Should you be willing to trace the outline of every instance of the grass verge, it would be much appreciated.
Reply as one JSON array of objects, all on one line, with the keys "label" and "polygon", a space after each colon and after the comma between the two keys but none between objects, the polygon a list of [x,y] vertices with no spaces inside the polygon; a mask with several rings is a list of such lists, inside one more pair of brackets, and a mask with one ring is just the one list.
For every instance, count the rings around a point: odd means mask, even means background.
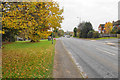
[{"label": "grass verge", "polygon": [[109,39],[117,39],[117,37],[108,37],[96,38],[85,38],[73,37],[76,38],[83,39],[92,40],[96,40]]},{"label": "grass verge", "polygon": [[96,40],[107,39],[117,39],[117,37],[104,37],[100,38],[96,38]]},{"label": "grass verge", "polygon": [[61,38],[58,36],[54,37],[57,38]]},{"label": "grass verge", "polygon": [[27,42],[23,42],[21,41],[3,45],[4,49],[3,47],[2,54],[2,77],[5,78],[52,78],[53,66],[54,56],[55,42],[54,40],[54,44],[53,46],[51,41],[43,40],[44,41],[40,40],[42,41],[34,43]]}]

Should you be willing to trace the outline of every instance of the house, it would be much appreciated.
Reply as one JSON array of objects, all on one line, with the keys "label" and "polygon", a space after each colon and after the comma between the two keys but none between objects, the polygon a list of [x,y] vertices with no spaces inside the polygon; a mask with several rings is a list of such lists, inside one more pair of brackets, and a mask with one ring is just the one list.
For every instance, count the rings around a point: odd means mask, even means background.
[{"label": "house", "polygon": [[119,20],[115,22],[113,20],[113,27],[117,27],[120,31],[120,20]]},{"label": "house", "polygon": [[98,28],[98,32],[101,33],[105,33],[105,26],[104,28],[105,24],[100,24]]}]

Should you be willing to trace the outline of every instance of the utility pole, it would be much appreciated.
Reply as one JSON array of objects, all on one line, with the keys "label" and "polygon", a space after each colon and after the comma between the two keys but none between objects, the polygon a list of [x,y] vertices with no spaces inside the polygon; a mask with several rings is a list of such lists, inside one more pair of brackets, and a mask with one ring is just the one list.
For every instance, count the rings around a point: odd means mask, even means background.
[{"label": "utility pole", "polygon": [[118,3],[118,20],[120,20],[120,0]]},{"label": "utility pole", "polygon": [[52,29],[52,45],[53,43],[53,27]]},{"label": "utility pole", "polygon": [[81,23],[81,17],[76,17],[78,18],[80,23]]}]

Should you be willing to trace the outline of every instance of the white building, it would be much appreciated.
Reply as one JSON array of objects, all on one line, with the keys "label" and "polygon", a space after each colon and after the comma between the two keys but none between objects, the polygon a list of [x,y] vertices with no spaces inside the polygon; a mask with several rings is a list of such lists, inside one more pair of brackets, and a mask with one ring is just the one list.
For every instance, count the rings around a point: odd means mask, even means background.
[{"label": "white building", "polygon": [[118,3],[118,20],[120,20],[120,0]]}]

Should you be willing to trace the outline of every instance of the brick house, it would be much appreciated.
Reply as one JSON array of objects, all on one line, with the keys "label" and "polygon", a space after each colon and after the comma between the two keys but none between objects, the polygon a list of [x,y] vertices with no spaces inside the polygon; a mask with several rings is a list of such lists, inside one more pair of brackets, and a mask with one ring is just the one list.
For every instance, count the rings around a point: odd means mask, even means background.
[{"label": "brick house", "polygon": [[101,33],[105,33],[105,28],[104,30],[105,26],[104,28],[105,24],[100,24],[98,28],[98,32]]},{"label": "brick house", "polygon": [[120,20],[119,20],[115,22],[113,20],[113,27],[117,27],[120,31]]}]

